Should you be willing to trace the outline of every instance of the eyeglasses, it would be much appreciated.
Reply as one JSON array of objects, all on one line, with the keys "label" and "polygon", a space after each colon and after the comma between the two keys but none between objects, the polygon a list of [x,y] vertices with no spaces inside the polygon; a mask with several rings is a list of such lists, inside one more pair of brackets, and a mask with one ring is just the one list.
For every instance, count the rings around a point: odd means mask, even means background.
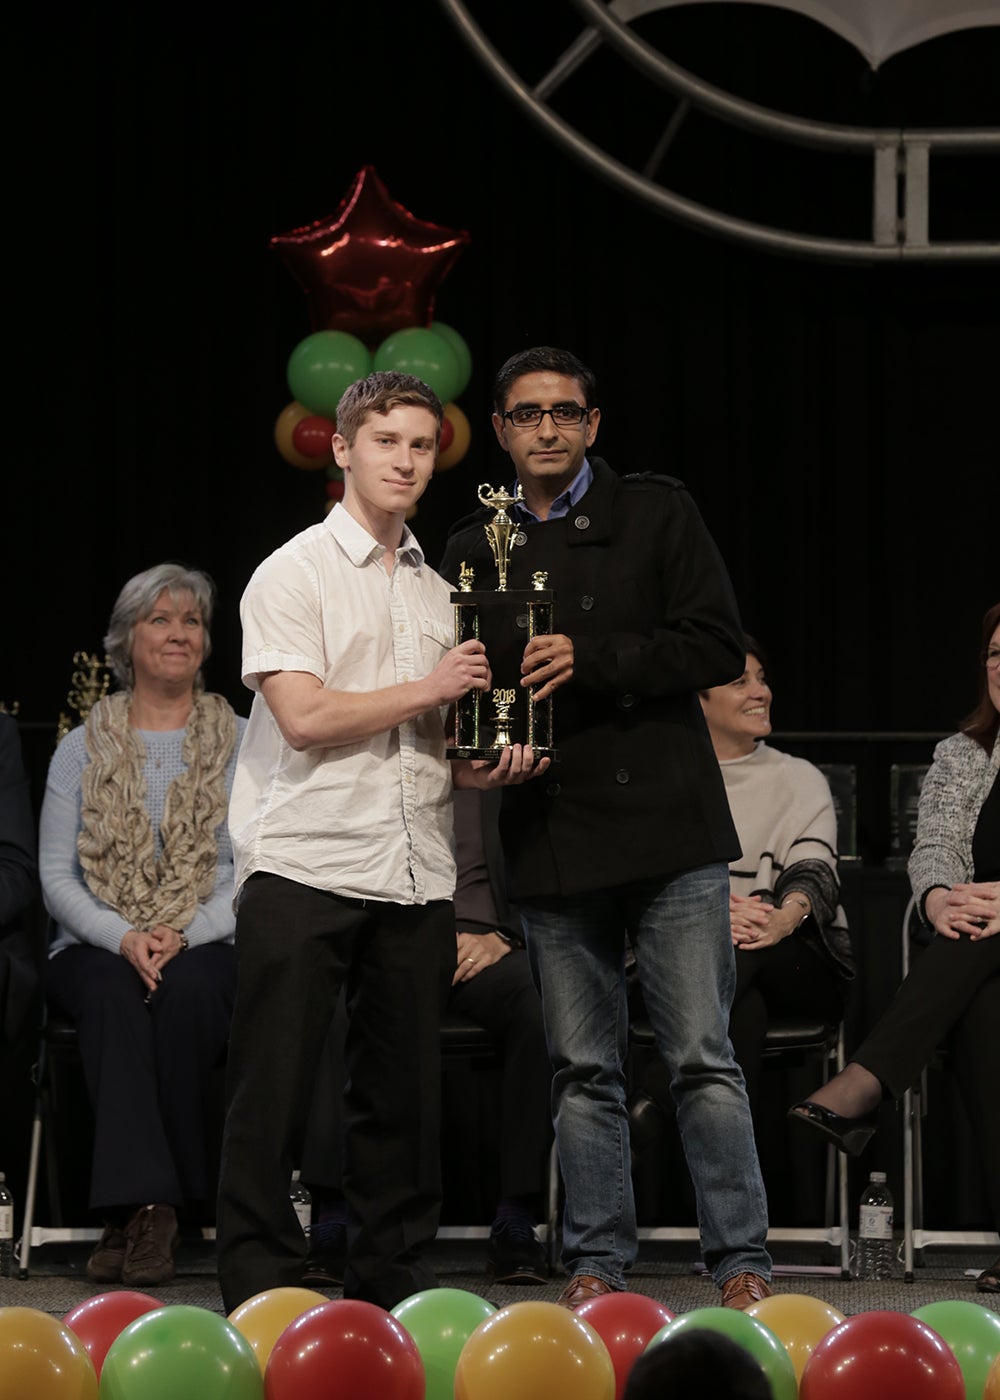
[{"label": "eyeglasses", "polygon": [[988,669],[1000,669],[1000,648],[992,647],[983,653],[981,659],[984,666]]},{"label": "eyeglasses", "polygon": [[540,425],[544,416],[548,414],[556,427],[578,427],[590,412],[588,408],[573,402],[556,405],[548,410],[535,406],[518,407],[503,413],[501,417],[510,421],[515,428],[533,428]]}]

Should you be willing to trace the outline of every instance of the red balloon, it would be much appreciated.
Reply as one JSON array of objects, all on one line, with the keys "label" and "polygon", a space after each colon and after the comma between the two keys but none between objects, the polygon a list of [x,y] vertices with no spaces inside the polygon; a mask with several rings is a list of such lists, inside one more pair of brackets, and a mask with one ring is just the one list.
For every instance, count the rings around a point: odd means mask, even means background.
[{"label": "red balloon", "polygon": [[313,328],[349,331],[373,348],[393,331],[406,326],[428,327],[432,319],[437,289],[470,238],[467,232],[421,221],[392,198],[371,165],[360,169],[353,185],[334,214],[269,240],[305,293]]},{"label": "red balloon", "polygon": [[117,1290],[88,1298],[65,1315],[62,1323],[77,1336],[89,1354],[96,1373],[99,1379],[107,1351],[123,1330],[140,1316],[163,1307],[163,1302],[142,1292]]},{"label": "red balloon", "polygon": [[598,1296],[575,1308],[575,1315],[590,1324],[602,1339],[611,1357],[615,1375],[615,1400],[621,1400],[630,1370],[638,1356],[643,1352],[654,1335],[675,1317],[674,1313],[650,1297],[626,1291],[620,1291]]},{"label": "red balloon", "polygon": [[337,1299],[304,1312],[282,1332],[273,1346],[265,1372],[265,1400],[332,1400],[336,1397],[369,1397],[374,1400],[425,1400],[425,1375],[422,1359],[414,1339],[393,1316],[376,1305],[353,1299]]},{"label": "red balloon", "polygon": [[798,1400],[890,1400],[897,1396],[910,1400],[965,1400],[965,1381],[957,1358],[938,1333],[912,1315],[889,1310],[873,1310],[848,1317],[817,1343],[802,1372]]},{"label": "red balloon", "polygon": [[292,442],[297,451],[308,458],[333,460],[331,438],[336,429],[334,421],[321,415],[309,415],[297,421],[292,431]]},{"label": "red balloon", "polygon": [[451,445],[455,435],[454,425],[445,413],[442,420],[439,444],[439,452],[445,452]]},{"label": "red balloon", "polygon": [[345,484],[343,479],[332,479],[327,482],[326,489],[327,497],[332,501],[338,501],[343,499],[345,492]]}]

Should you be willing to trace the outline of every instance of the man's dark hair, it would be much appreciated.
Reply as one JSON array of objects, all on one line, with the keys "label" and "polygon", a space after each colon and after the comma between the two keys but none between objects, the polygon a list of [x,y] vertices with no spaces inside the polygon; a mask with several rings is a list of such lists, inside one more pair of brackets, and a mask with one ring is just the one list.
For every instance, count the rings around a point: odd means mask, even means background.
[{"label": "man's dark hair", "polygon": [[584,407],[591,408],[595,406],[597,386],[595,374],[571,352],[548,346],[539,346],[518,352],[507,360],[496,375],[493,388],[494,409],[497,414],[502,414],[505,408],[508,393],[513,382],[523,375],[548,371],[577,379],[584,391]]}]

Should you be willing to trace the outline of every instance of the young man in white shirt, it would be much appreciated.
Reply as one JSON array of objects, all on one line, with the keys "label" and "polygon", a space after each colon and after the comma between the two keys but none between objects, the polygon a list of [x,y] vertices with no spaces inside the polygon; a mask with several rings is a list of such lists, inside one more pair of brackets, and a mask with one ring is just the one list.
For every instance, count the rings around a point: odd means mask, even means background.
[{"label": "young man in white shirt", "polygon": [[312,1077],[341,987],[346,986],[348,1013],[344,1186],[351,1214],[344,1293],[386,1308],[437,1282],[422,1253],[435,1234],[439,1215],[439,1016],[455,970],[451,788],[507,786],[546,770],[528,748],[505,749],[499,764],[448,763],[445,756],[447,711],[467,690],[491,687],[484,645],[474,639],[456,647],[449,585],[429,567],[405,520],[433,474],[443,408],[431,389],[411,375],[376,373],[348,388],[339,404],[333,452],[346,477],[344,501],[262,561],[242,596],[243,680],[256,693],[231,795],[230,822],[236,870],[238,991],[232,1029],[217,1227],[220,1281],[227,1312],[262,1290],[300,1283],[307,1247],[287,1194],[308,1111]]}]

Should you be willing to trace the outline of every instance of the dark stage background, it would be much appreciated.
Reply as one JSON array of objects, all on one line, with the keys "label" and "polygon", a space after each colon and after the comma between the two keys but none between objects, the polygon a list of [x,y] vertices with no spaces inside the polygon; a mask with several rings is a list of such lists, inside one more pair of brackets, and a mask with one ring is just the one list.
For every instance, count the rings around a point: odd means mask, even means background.
[{"label": "dark stage background", "polygon": [[[238,598],[258,560],[325,510],[325,474],[291,468],[273,446],[274,419],[291,397],[284,373],[291,349],[310,331],[305,298],[268,239],[332,213],[366,164],[414,217],[469,232],[469,243],[440,288],[434,313],[467,339],[474,373],[459,402],[473,423],[472,447],[461,464],[433,481],[413,525],[434,560],[449,522],[474,504],[477,484],[504,474],[489,424],[491,375],[510,352],[540,341],[568,345],[597,369],[603,415],[598,449],[616,469],[669,471],[688,482],[730,566],[746,623],[772,651],[778,727],[794,732],[948,732],[972,702],[980,616],[1000,592],[996,555],[999,272],[998,266],[834,266],[761,253],[684,229],[610,188],[548,140],[486,76],[434,0],[241,7],[153,4],[81,8],[50,22],[43,10],[23,17],[10,60],[21,104],[11,172],[7,276],[18,329],[9,346],[10,439],[4,490],[8,609],[15,623],[4,650],[0,700],[19,703],[25,729],[51,725],[64,703],[76,649],[98,651],[113,597],[129,574],[171,556],[211,571],[221,590],[208,681],[246,713],[249,697],[239,682]],[[954,34],[893,57],[875,74],[852,47],[812,21],[764,6],[704,5],[658,16],[657,45],[697,74],[770,106],[826,120],[940,126],[999,122],[1000,28]],[[691,118],[667,164],[696,198],[712,185],[738,214],[843,231],[867,196],[866,163],[773,165],[750,139]],[[1000,236],[998,185],[958,157],[942,164],[931,236]],[[623,103],[600,60],[570,87],[570,112],[627,150],[649,114],[649,92]],[[527,76],[552,60],[551,35],[580,31],[570,5],[504,5],[505,42]],[[830,759],[848,758],[843,739],[828,741]]]},{"label": "dark stage background", "polygon": [[[221,591],[207,680],[246,714],[250,696],[240,684],[239,596],[258,561],[292,534],[323,517],[326,476],[289,467],[273,445],[274,420],[289,400],[286,359],[310,329],[305,298],[268,240],[334,213],[362,166],[372,166],[392,196],[418,219],[469,232],[469,243],[440,288],[434,313],[467,340],[474,373],[459,402],[473,424],[466,460],[433,481],[413,525],[435,561],[450,521],[473,506],[478,482],[505,478],[489,424],[491,376],[511,351],[546,341],[570,347],[597,370],[603,416],[598,449],[619,471],[668,471],[688,482],[728,562],[745,621],[770,649],[784,747],[858,768],[860,863],[849,872],[850,921],[863,958],[852,1044],[896,987],[905,875],[882,872],[889,841],[889,763],[929,761],[934,735],[951,731],[973,702],[980,617],[1000,594],[997,554],[1000,269],[995,265],[825,265],[758,252],[690,231],[627,199],[551,143],[486,77],[434,0],[199,6],[151,3],[21,10],[8,29],[6,456],[2,507],[6,602],[0,701],[17,704],[37,801],[78,649],[99,652],[110,606],[127,576],[169,557],[207,568]],[[682,7],[657,18],[658,47],[697,74],[758,102],[804,116],[869,125],[1000,125],[1000,28],[951,35],[896,56],[874,75],[856,50],[812,22],[761,5]],[[868,168],[847,160],[820,165],[805,154],[775,165],[752,140],[690,117],[663,175],[745,217],[863,237]],[[610,64],[599,59],[568,90],[570,113],[621,151],[655,139],[671,103],[648,129],[650,93],[614,88]],[[932,236],[1000,238],[1000,181],[960,158],[933,167]],[[580,30],[566,3],[494,3],[522,73],[536,77],[552,59],[551,35]],[[5,1134],[0,1157],[22,1201],[33,1047],[25,1043]]]}]

